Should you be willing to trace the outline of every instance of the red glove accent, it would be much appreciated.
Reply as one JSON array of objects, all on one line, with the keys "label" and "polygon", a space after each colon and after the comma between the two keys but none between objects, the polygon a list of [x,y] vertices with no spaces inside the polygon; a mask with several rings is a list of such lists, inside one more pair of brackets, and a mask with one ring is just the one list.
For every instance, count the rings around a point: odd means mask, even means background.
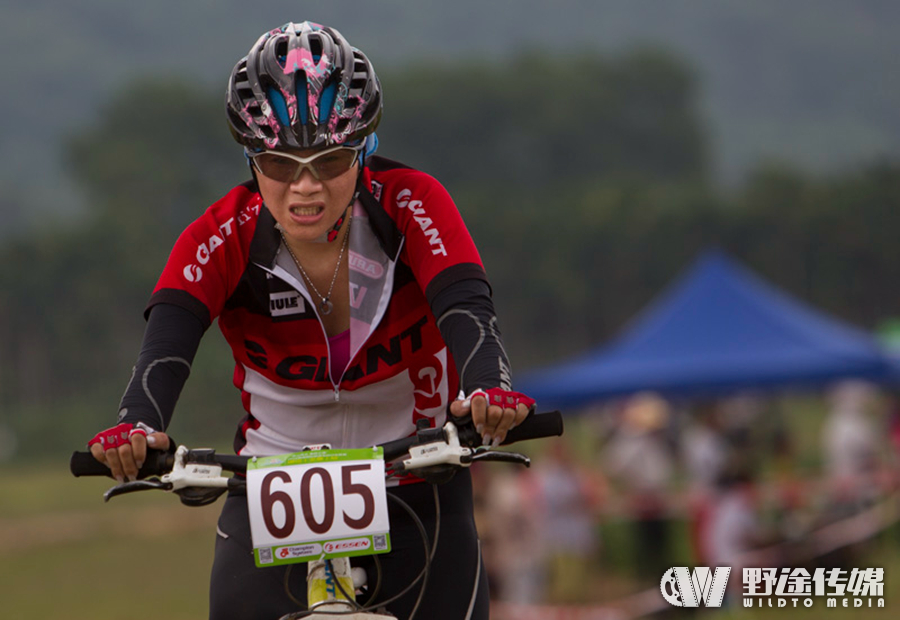
[{"label": "red glove accent", "polygon": [[[130,434],[132,433],[133,425],[128,423],[122,423],[114,427],[104,430],[99,433],[87,443],[89,447],[96,443],[100,444],[104,451],[116,448],[125,444],[130,444]],[[139,432],[144,432],[145,436],[146,432],[141,429],[135,429]]]},{"label": "red glove accent", "polygon": [[148,433],[146,429],[139,426],[130,430],[128,435],[129,443],[132,436],[136,434],[141,434],[146,438]]},{"label": "red glove accent", "polygon": [[516,409],[518,404],[524,404],[530,410],[534,408],[537,401],[519,392],[504,390],[500,388],[491,388],[486,390],[482,389],[478,389],[472,392],[467,399],[471,400],[475,396],[479,394],[485,397],[489,405],[495,405],[504,408]]}]

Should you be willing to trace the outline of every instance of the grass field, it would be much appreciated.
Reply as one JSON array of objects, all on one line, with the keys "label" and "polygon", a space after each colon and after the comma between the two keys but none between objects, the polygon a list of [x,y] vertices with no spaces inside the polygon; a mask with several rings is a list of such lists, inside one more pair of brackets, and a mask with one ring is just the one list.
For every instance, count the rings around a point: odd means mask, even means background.
[{"label": "grass field", "polygon": [[0,586],[0,616],[5,620],[65,618],[69,620],[148,620],[163,617],[173,620],[206,618],[207,612],[207,586],[218,507],[188,508],[167,494],[126,496],[104,505],[101,494],[113,481],[68,477],[64,462],[56,467],[46,466],[25,470],[0,469]]},{"label": "grass field", "polygon": [[[188,509],[168,494],[145,494],[120,497],[105,505],[100,495],[113,483],[105,479],[74,479],[68,475],[66,462],[23,469],[0,468],[0,596],[0,619],[9,620],[64,618],[68,620],[148,620],[162,617],[172,620],[203,619],[207,614],[207,585],[219,505]],[[825,608],[823,600],[811,608],[696,610],[691,615],[719,619],[761,620],[792,619],[866,620],[896,617],[900,596],[900,536],[895,528],[868,545],[868,550],[856,566],[885,567],[885,608]],[[592,570],[589,604],[602,604],[648,587],[634,583],[622,559],[626,556],[624,523],[603,524],[605,555]],[[665,615],[679,617],[685,614],[674,608]]]}]

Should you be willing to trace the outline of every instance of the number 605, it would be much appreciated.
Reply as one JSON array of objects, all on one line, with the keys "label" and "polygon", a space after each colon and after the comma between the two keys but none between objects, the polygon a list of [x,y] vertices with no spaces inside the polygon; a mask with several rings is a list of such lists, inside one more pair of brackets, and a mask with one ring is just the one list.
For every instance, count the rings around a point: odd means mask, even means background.
[{"label": "number 605", "polygon": [[[334,523],[335,513],[335,497],[334,484],[330,471],[322,467],[312,467],[305,470],[300,480],[300,511],[309,530],[317,534],[323,534],[329,531]],[[281,539],[288,537],[294,529],[296,522],[296,510],[294,500],[290,494],[285,491],[272,490],[273,481],[279,480],[287,485],[293,482],[289,473],[282,470],[276,470],[266,475],[262,481],[261,494],[261,505],[264,522],[268,531],[273,537]],[[356,520],[342,510],[343,522],[352,529],[364,529],[372,523],[375,512],[375,501],[371,489],[364,484],[354,483],[352,477],[354,472],[372,469],[370,464],[350,464],[341,466],[341,486],[343,496],[357,495],[362,498],[364,507],[362,516]],[[318,476],[321,480],[323,492],[324,514],[321,521],[316,521],[312,506],[311,487],[313,478]],[[280,528],[276,523],[273,515],[274,507],[280,503],[285,515],[284,523]]]}]

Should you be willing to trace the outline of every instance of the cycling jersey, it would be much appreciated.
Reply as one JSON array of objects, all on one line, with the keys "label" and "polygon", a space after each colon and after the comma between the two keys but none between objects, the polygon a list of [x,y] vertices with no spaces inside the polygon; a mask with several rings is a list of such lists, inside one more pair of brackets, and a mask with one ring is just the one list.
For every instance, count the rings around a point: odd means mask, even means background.
[{"label": "cycling jersey", "polygon": [[[148,305],[148,313],[156,304],[171,304],[190,311],[207,328],[216,317],[235,358],[234,384],[240,389],[247,414],[242,423],[237,447],[242,455],[286,454],[307,445],[328,443],[335,447],[369,446],[412,434],[420,418],[442,423],[449,403],[459,390],[460,380],[429,304],[449,287],[465,280],[486,280],[480,257],[450,196],[431,176],[376,156],[362,173],[359,196],[353,206],[348,250],[350,298],[349,362],[341,377],[331,377],[329,341],[306,287],[253,183],[236,187],[187,228],[177,241]],[[498,385],[509,381],[502,346],[497,361]],[[479,325],[482,335],[495,329]]]}]

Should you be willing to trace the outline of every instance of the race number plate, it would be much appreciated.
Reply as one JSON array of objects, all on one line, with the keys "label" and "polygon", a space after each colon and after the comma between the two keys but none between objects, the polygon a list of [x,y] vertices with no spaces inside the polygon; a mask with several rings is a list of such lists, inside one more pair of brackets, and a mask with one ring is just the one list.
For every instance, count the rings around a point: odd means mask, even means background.
[{"label": "race number plate", "polygon": [[256,565],[260,567],[311,561],[315,559],[377,554],[390,551],[390,537],[384,476],[385,472],[382,449],[316,450],[277,456],[251,459],[247,466],[247,489],[251,531]]}]

